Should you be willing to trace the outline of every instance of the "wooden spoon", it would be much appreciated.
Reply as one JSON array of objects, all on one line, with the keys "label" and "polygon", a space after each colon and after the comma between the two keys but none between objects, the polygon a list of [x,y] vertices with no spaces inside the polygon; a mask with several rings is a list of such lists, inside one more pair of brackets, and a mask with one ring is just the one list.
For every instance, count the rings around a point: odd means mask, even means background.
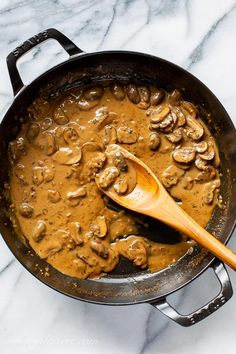
[{"label": "wooden spoon", "polygon": [[125,149],[117,145],[114,144],[109,146],[109,148],[119,150],[124,156],[136,171],[137,182],[135,187],[128,195],[118,195],[113,188],[106,190],[102,190],[106,195],[120,205],[130,210],[150,216],[159,220],[188,236],[194,240],[228,265],[236,271],[236,254],[228,248],[217,239],[209,233],[196,222],[181,208],[177,204],[167,192],[161,183],[148,166]]}]

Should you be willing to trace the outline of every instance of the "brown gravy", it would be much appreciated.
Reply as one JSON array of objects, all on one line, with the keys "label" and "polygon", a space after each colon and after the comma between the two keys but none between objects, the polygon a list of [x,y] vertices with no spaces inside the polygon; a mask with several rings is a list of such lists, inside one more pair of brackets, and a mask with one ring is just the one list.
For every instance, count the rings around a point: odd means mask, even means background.
[{"label": "brown gravy", "polygon": [[[9,146],[9,157],[12,165],[10,184],[12,224],[22,233],[39,256],[63,273],[80,278],[97,277],[112,271],[118,264],[120,255],[127,258],[138,267],[154,272],[173,264],[189,250],[193,243],[182,236],[182,241],[175,244],[156,243],[142,236],[136,216],[124,210],[114,210],[109,207],[108,200],[99,190],[94,180],[97,175],[103,168],[107,158],[105,150],[109,144],[119,144],[144,161],[160,179],[169,192],[181,205],[184,210],[204,227],[209,220],[216,204],[220,182],[218,170],[219,162],[218,150],[214,140],[209,131],[200,118],[196,107],[191,103],[184,101],[177,90],[167,94],[164,90],[144,86],[112,84],[110,87],[96,86],[86,89],[78,88],[67,91],[62,96],[53,98],[41,97],[34,101],[29,110],[29,120],[23,124],[18,137]],[[118,181],[120,172],[128,167],[119,158],[114,169],[102,179],[102,183],[107,183],[121,193],[125,193],[128,187]]]}]

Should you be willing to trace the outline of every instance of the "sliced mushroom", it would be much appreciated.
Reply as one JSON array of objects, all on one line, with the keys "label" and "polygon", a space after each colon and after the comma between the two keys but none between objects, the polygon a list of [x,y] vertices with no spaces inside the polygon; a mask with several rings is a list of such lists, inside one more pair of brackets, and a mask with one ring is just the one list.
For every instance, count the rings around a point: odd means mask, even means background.
[{"label": "sliced mushroom", "polygon": [[82,110],[87,111],[88,111],[93,108],[97,106],[98,105],[100,101],[99,99],[89,100],[85,99],[84,97],[80,97],[78,101],[77,102],[78,107]]},{"label": "sliced mushroom", "polygon": [[195,149],[191,147],[182,147],[184,148],[176,149],[172,154],[172,156],[175,162],[180,163],[188,164],[194,161],[196,153]]},{"label": "sliced mushroom", "polygon": [[198,143],[195,143],[194,146],[195,147],[197,152],[200,153],[204,153],[208,148],[208,143],[206,141],[202,141]]},{"label": "sliced mushroom", "polygon": [[198,155],[202,158],[201,159],[209,161],[213,160],[215,156],[215,152],[213,147],[211,146],[209,146],[207,150],[204,154],[200,154]]},{"label": "sliced mushroom", "polygon": [[40,257],[44,259],[45,259],[54,255],[60,251],[61,251],[62,247],[61,243],[59,241],[53,240],[52,241],[48,241],[44,249],[39,252]]},{"label": "sliced mushroom", "polygon": [[98,144],[94,142],[88,142],[84,143],[81,147],[81,148],[83,152],[84,153],[89,152],[93,152],[102,151],[102,147]]},{"label": "sliced mushroom", "polygon": [[81,199],[85,197],[87,194],[86,188],[84,187],[80,187],[74,191],[70,191],[67,193],[67,197],[69,202],[69,205],[73,206],[73,207],[78,205],[80,203]]},{"label": "sliced mushroom", "polygon": [[181,102],[182,98],[181,92],[179,90],[175,89],[168,95],[168,98],[169,102],[173,105],[179,106]]},{"label": "sliced mushroom", "polygon": [[116,144],[117,140],[117,133],[115,127],[111,125],[106,125],[104,131],[104,137],[103,141],[105,146],[106,146],[110,144]]},{"label": "sliced mushroom", "polygon": [[96,111],[96,113],[95,117],[91,120],[89,122],[97,125],[97,127],[99,130],[103,128],[107,125],[112,123],[115,119],[116,121],[118,117],[117,113],[113,112],[109,112],[108,107],[105,106],[100,108]]},{"label": "sliced mushroom", "polygon": [[18,162],[21,157],[21,156],[26,155],[27,150],[26,147],[24,140],[25,139],[21,137],[19,138],[18,138],[14,141],[9,143],[9,153],[11,162],[16,163],[14,162]]},{"label": "sliced mushroom", "polygon": [[123,178],[125,177],[121,178],[115,182],[114,186],[114,190],[115,190],[117,194],[121,194],[121,195],[126,193],[128,189],[128,184],[125,178]]},{"label": "sliced mushroom", "polygon": [[172,111],[176,114],[177,118],[177,127],[181,127],[185,125],[186,123],[186,117],[184,113],[183,112],[180,107],[172,107]]},{"label": "sliced mushroom", "polygon": [[208,167],[208,161],[206,160],[201,159],[200,155],[199,157],[198,155],[195,160],[195,166],[200,170],[206,170]]},{"label": "sliced mushroom", "polygon": [[182,139],[183,135],[183,133],[182,128],[179,128],[175,129],[172,133],[168,134],[165,135],[168,140],[173,143],[177,143]]},{"label": "sliced mushroom", "polygon": [[99,152],[88,162],[88,166],[90,170],[94,173],[98,173],[103,167],[106,161],[106,155],[104,153],[100,152]]},{"label": "sliced mushroom", "polygon": [[52,155],[52,159],[59,163],[59,164],[66,165],[71,165],[79,163],[82,157],[82,151],[80,147],[75,147],[72,149],[68,147],[61,147],[56,153]]},{"label": "sliced mushroom", "polygon": [[23,217],[28,218],[32,218],[34,211],[34,209],[30,204],[26,203],[21,203],[19,207],[19,212]]},{"label": "sliced mushroom", "polygon": [[100,188],[105,189],[109,188],[115,181],[116,179],[120,174],[119,169],[115,167],[108,167],[103,171],[101,172],[99,176],[98,183],[100,187]]},{"label": "sliced mushroom", "polygon": [[197,110],[196,106],[189,102],[185,101],[182,104],[182,108],[185,110],[194,118],[197,116]]},{"label": "sliced mushroom", "polygon": [[154,151],[158,150],[159,146],[160,146],[161,140],[160,135],[156,132],[151,132],[149,135],[149,148]]},{"label": "sliced mushroom", "polygon": [[159,129],[165,133],[172,132],[175,126],[177,121],[177,117],[174,112],[172,112],[160,123],[159,124]]},{"label": "sliced mushroom", "polygon": [[27,136],[28,141],[32,143],[34,139],[38,136],[40,129],[39,124],[35,122],[34,122],[29,125],[26,133],[26,138]]},{"label": "sliced mushroom", "polygon": [[55,190],[48,190],[48,200],[53,203],[56,203],[60,201],[61,197],[59,192]]},{"label": "sliced mushroom", "polygon": [[34,184],[38,186],[42,183],[43,183],[44,179],[44,170],[43,168],[39,166],[35,166],[34,168],[33,166],[32,172],[33,172],[32,176],[32,180]]},{"label": "sliced mushroom", "polygon": [[41,131],[45,131],[49,129],[52,125],[53,124],[53,120],[50,118],[47,118],[43,119],[40,123],[40,127]]},{"label": "sliced mushroom", "polygon": [[69,224],[70,232],[71,235],[74,240],[75,244],[80,246],[83,245],[84,242],[80,223],[78,222],[73,222]]},{"label": "sliced mushroom", "polygon": [[44,149],[46,154],[49,156],[53,154],[55,152],[56,148],[55,135],[54,137],[53,133],[48,132],[46,133],[45,134],[45,145]]},{"label": "sliced mushroom", "polygon": [[95,86],[91,88],[89,88],[85,91],[83,95],[84,95],[85,99],[90,100],[95,100],[99,99],[103,96],[104,92],[104,88],[101,86]]},{"label": "sliced mushroom", "polygon": [[202,125],[189,115],[186,116],[187,126],[189,126],[185,128],[186,134],[188,137],[194,140],[198,140],[201,139],[204,134],[204,129]]},{"label": "sliced mushroom", "polygon": [[150,105],[150,92],[148,87],[144,86],[140,86],[138,89],[140,97],[140,101],[137,105],[138,108],[143,109],[147,109]]},{"label": "sliced mushroom", "polygon": [[117,129],[117,138],[119,143],[129,144],[133,144],[137,141],[137,137],[138,139],[136,132],[131,128],[126,126],[122,126]]},{"label": "sliced mushroom", "polygon": [[100,240],[96,239],[92,239],[90,242],[90,246],[91,250],[95,252],[98,256],[104,259],[107,259],[109,255],[109,251],[107,246],[105,246],[103,242]]},{"label": "sliced mushroom", "polygon": [[136,85],[134,84],[129,84],[126,89],[127,95],[129,99],[132,103],[137,104],[140,102],[140,95]]},{"label": "sliced mushroom", "polygon": [[55,107],[53,115],[53,119],[56,123],[60,125],[64,125],[64,124],[68,123],[69,120],[66,114],[66,113],[63,108],[63,104],[61,105],[59,105]]},{"label": "sliced mushroom", "polygon": [[121,154],[123,153],[119,151],[116,151],[112,152],[112,159],[113,163],[119,170],[123,172],[127,172],[128,168],[128,166],[125,158],[123,154]]},{"label": "sliced mushroom", "polygon": [[78,142],[79,137],[77,131],[72,127],[65,127],[63,130],[63,137],[65,142],[70,145],[70,144],[74,144],[74,143]]},{"label": "sliced mushroom", "polygon": [[195,181],[199,183],[203,183],[208,182],[215,178],[216,174],[216,171],[214,167],[210,165],[208,165],[205,170],[202,171],[198,173],[199,174],[195,177]]},{"label": "sliced mushroom", "polygon": [[46,233],[46,225],[44,221],[38,221],[36,225],[33,230],[32,237],[32,238],[35,242],[39,242],[40,241],[45,237]]},{"label": "sliced mushroom", "polygon": [[54,171],[52,170],[54,169],[49,168],[45,168],[43,171],[43,177],[45,182],[49,182],[53,180],[55,175]]},{"label": "sliced mushroom", "polygon": [[194,179],[192,177],[188,176],[184,179],[183,184],[183,188],[187,190],[191,190],[193,187],[194,183]]},{"label": "sliced mushroom", "polygon": [[165,96],[165,91],[162,89],[155,89],[151,95],[150,99],[151,105],[156,106],[162,102]]},{"label": "sliced mushroom", "polygon": [[95,231],[95,236],[97,236],[101,238],[104,238],[106,236],[108,229],[107,231],[107,226],[105,216],[103,215],[101,216],[97,216],[95,222],[98,227],[98,232],[96,233]]},{"label": "sliced mushroom", "polygon": [[203,192],[203,202],[208,205],[211,205],[213,202],[215,194],[215,191],[219,188],[221,184],[219,179],[216,179],[216,180],[209,182],[205,185]]},{"label": "sliced mushroom", "polygon": [[111,91],[115,98],[120,101],[124,99],[125,97],[125,93],[124,88],[121,84],[115,83],[111,86]]},{"label": "sliced mushroom", "polygon": [[160,123],[161,122],[167,117],[170,112],[170,108],[166,105],[161,105],[163,106],[160,106],[156,109],[151,111],[151,123],[156,124]]},{"label": "sliced mushroom", "polygon": [[180,179],[184,174],[185,172],[181,169],[174,165],[171,165],[163,172],[161,178],[162,182],[166,188],[169,188],[175,185],[177,185]]}]

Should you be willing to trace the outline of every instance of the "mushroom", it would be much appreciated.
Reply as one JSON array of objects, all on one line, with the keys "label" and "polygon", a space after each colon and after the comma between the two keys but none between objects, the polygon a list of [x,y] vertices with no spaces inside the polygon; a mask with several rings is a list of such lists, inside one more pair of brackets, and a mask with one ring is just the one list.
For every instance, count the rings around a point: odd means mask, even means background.
[{"label": "mushroom", "polygon": [[168,98],[169,102],[173,105],[179,106],[182,99],[182,96],[180,91],[176,89],[174,89],[168,96]]},{"label": "mushroom", "polygon": [[54,171],[51,168],[47,167],[43,170],[43,177],[45,182],[49,182],[53,180],[55,175]]},{"label": "mushroom", "polygon": [[171,133],[170,134],[166,134],[166,137],[170,142],[175,143],[179,142],[182,138],[183,137],[183,133],[181,128],[178,128],[176,129]]},{"label": "mushroom", "polygon": [[98,228],[98,230],[95,226],[96,231],[94,232],[95,236],[97,236],[101,238],[104,238],[106,236],[107,232],[107,227],[106,220],[104,215],[100,216],[97,216],[95,222],[95,223]]},{"label": "mushroom", "polygon": [[185,147],[178,149],[174,150],[174,151],[172,154],[173,159],[178,163],[188,164],[194,161],[195,156],[196,152],[194,148],[190,147]]},{"label": "mushroom", "polygon": [[127,95],[129,99],[132,103],[137,104],[140,102],[140,95],[138,90],[135,84],[130,84],[128,85],[127,85],[126,89]]},{"label": "mushroom", "polygon": [[16,163],[14,162],[18,162],[22,155],[26,155],[26,146],[24,140],[24,138],[20,137],[14,141],[9,143],[9,153],[11,162]]},{"label": "mushroom", "polygon": [[97,124],[97,127],[99,130],[103,128],[108,124],[112,123],[113,121],[113,120],[117,119],[118,115],[114,112],[109,112],[108,107],[104,106],[105,107],[102,107],[97,110],[96,109],[95,117],[88,122],[90,123]]},{"label": "mushroom", "polygon": [[182,105],[182,108],[186,111],[194,118],[197,116],[197,111],[196,106],[189,102],[185,101],[183,101],[181,107]]},{"label": "mushroom", "polygon": [[166,188],[169,188],[175,185],[177,185],[180,179],[184,174],[185,172],[181,169],[174,165],[171,165],[163,172],[161,178],[162,182]]},{"label": "mushroom", "polygon": [[84,143],[81,147],[81,148],[83,152],[84,153],[89,152],[93,152],[102,151],[102,147],[98,144],[94,142],[88,142]]},{"label": "mushroom", "polygon": [[90,100],[94,100],[99,99],[103,96],[104,92],[104,88],[101,86],[94,86],[90,88],[86,89],[83,95],[86,98],[84,99]]},{"label": "mushroom", "polygon": [[57,105],[54,110],[53,115],[53,119],[56,123],[60,125],[64,125],[64,124],[68,123],[69,120],[63,108],[63,102],[61,105]]},{"label": "mushroom", "polygon": [[218,189],[219,188],[221,184],[219,179],[216,179],[216,180],[209,182],[205,185],[203,192],[203,202],[208,205],[212,204],[214,199],[216,189]]},{"label": "mushroom", "polygon": [[160,135],[156,132],[151,132],[149,135],[149,146],[150,150],[157,151],[159,147],[161,142]]},{"label": "mushroom", "polygon": [[186,134],[188,137],[194,140],[198,140],[201,139],[204,134],[204,130],[203,126],[188,114],[186,117],[187,125],[186,129],[185,127]]},{"label": "mushroom", "polygon": [[125,97],[125,93],[124,89],[122,85],[117,83],[114,83],[111,87],[111,91],[115,98],[120,101],[124,99]]},{"label": "mushroom", "polygon": [[33,183],[38,186],[42,183],[43,183],[44,179],[44,171],[43,167],[39,166],[35,166],[34,168],[33,166],[32,172],[33,170],[32,179]]},{"label": "mushroom", "polygon": [[100,152],[98,152],[95,156],[88,161],[88,166],[90,170],[94,173],[98,173],[103,167],[106,161],[106,155],[104,153]]},{"label": "mushroom", "polygon": [[195,177],[195,181],[199,183],[203,183],[211,181],[216,175],[216,171],[214,167],[210,165],[208,165],[205,170],[202,171],[198,173],[199,174]]},{"label": "mushroom", "polygon": [[125,178],[123,178],[125,177],[121,178],[115,182],[114,186],[114,190],[115,190],[117,194],[121,194],[121,195],[126,193],[128,189],[128,184]]},{"label": "mushroom", "polygon": [[59,202],[59,201],[61,198],[60,193],[58,191],[54,190],[48,190],[48,200],[53,203],[55,203]]},{"label": "mushroom", "polygon": [[150,99],[151,105],[156,106],[162,102],[165,96],[165,91],[162,89],[154,89],[154,90],[151,95]]},{"label": "mushroom", "polygon": [[28,140],[28,141],[32,143],[34,139],[38,136],[40,129],[39,124],[35,122],[32,122],[28,127],[26,134],[26,136]]},{"label": "mushroom", "polygon": [[60,147],[58,151],[52,155],[52,159],[59,163],[59,164],[66,165],[72,165],[77,163],[80,162],[80,161],[82,157],[82,151],[80,147],[75,147],[72,149],[68,147]]},{"label": "mushroom", "polygon": [[21,203],[19,207],[19,212],[23,217],[28,218],[32,218],[34,211],[34,209],[30,204],[26,203]]},{"label": "mushroom", "polygon": [[39,254],[41,258],[45,259],[51,256],[52,256],[57,253],[62,249],[62,246],[60,242],[56,240],[50,240],[52,241],[48,241],[45,245],[45,248],[43,250],[39,251]]},{"label": "mushroom", "polygon": [[137,137],[138,139],[136,132],[131,128],[126,126],[122,126],[117,129],[117,138],[119,143],[129,144],[133,144],[137,141]]},{"label": "mushroom", "polygon": [[79,137],[77,131],[72,127],[65,127],[63,130],[63,136],[64,140],[68,145],[73,144],[77,142],[78,142]]},{"label": "mushroom", "polygon": [[157,124],[163,121],[167,116],[170,112],[170,108],[166,105],[161,105],[163,106],[160,106],[156,109],[151,111],[151,123],[156,124]]},{"label": "mushroom", "polygon": [[204,154],[200,154],[198,155],[202,158],[201,159],[209,161],[213,160],[215,156],[215,152],[213,147],[211,146],[210,145]]},{"label": "mushroom", "polygon": [[49,156],[53,154],[54,153],[56,149],[56,145],[55,138],[52,132],[46,132],[45,134],[44,132],[45,139],[46,137],[44,149],[46,154]]},{"label": "mushroom", "polygon": [[100,173],[98,181],[99,186],[103,189],[107,189],[114,183],[116,179],[120,174],[119,169],[115,167],[107,167],[105,170]]},{"label": "mushroom", "polygon": [[181,127],[185,125],[186,121],[186,117],[184,113],[183,112],[180,107],[172,107],[172,111],[176,114],[177,118],[177,127]]},{"label": "mushroom", "polygon": [[208,143],[205,141],[200,141],[202,142],[194,143],[194,145],[193,145],[198,153],[203,153],[207,150],[208,146]]},{"label": "mushroom", "polygon": [[73,222],[68,225],[70,230],[70,234],[73,239],[75,243],[75,244],[80,246],[83,245],[84,241],[83,242],[83,237],[81,233],[81,226],[79,222]]},{"label": "mushroom", "polygon": [[138,86],[138,90],[140,97],[141,100],[140,101],[137,105],[138,108],[143,109],[147,109],[150,105],[150,92],[148,87],[144,86],[140,86],[139,88]]},{"label": "mushroom", "polygon": [[87,111],[88,111],[98,105],[100,101],[99,99],[89,100],[85,99],[84,97],[80,97],[78,101],[77,102],[78,107],[82,110]]},{"label": "mushroom", "polygon": [[85,197],[87,194],[86,188],[84,187],[79,187],[79,188],[73,191],[69,191],[67,194],[68,201],[70,206],[76,206],[80,203],[81,199]]},{"label": "mushroom", "polygon": [[177,117],[175,113],[173,112],[169,114],[168,115],[160,124],[159,122],[159,129],[165,133],[172,132],[174,128],[177,121]]},{"label": "mushroom", "polygon": [[198,154],[195,160],[195,166],[200,170],[206,170],[208,167],[208,162],[207,160],[203,160]]},{"label": "mushroom", "polygon": [[40,222],[39,220],[33,230],[32,237],[32,238],[35,242],[39,242],[40,241],[45,237],[46,233],[46,226],[45,222],[40,220]]},{"label": "mushroom", "polygon": [[128,168],[128,166],[125,158],[123,154],[119,150],[115,150],[115,151],[111,153],[112,157],[113,164],[121,171],[123,172],[127,172]]},{"label": "mushroom", "polygon": [[104,259],[107,259],[109,255],[108,247],[105,246],[104,242],[98,239],[92,239],[89,244],[92,251],[94,252],[100,257]]},{"label": "mushroom", "polygon": [[110,144],[116,144],[117,140],[117,133],[115,127],[111,125],[106,125],[104,129],[104,137],[103,141],[105,146],[109,145]]}]

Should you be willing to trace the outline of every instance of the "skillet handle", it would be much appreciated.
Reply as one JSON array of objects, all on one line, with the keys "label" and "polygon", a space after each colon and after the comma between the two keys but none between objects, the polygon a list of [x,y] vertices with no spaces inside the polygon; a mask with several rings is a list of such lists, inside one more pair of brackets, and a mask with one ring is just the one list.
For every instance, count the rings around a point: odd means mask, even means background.
[{"label": "skillet handle", "polygon": [[7,57],[7,64],[10,78],[14,94],[15,96],[19,92],[24,85],[23,83],[16,65],[19,58],[25,54],[33,48],[39,44],[49,39],[53,39],[57,41],[70,56],[71,56],[84,52],[79,48],[68,38],[63,34],[55,29],[51,28],[39,33],[24,42],[12,51]]},{"label": "skillet handle", "polygon": [[197,310],[187,315],[183,315],[176,311],[168,302],[165,297],[162,301],[151,303],[153,306],[159,310],[165,315],[177,323],[182,326],[187,327],[191,326],[204,319],[220,308],[222,306],[232,297],[233,293],[232,286],[228,274],[227,270],[222,262],[216,261],[212,266],[213,269],[221,285],[221,289],[218,295],[213,299],[203,306]]}]

